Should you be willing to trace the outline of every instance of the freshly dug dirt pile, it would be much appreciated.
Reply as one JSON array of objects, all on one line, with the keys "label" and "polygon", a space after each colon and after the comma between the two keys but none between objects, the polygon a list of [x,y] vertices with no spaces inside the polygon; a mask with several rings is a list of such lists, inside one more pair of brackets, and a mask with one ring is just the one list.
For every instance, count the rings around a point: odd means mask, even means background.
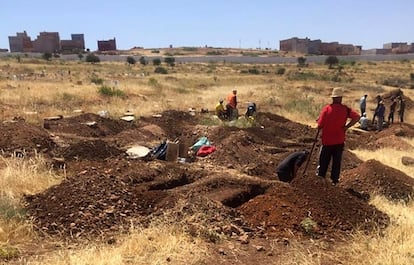
[{"label": "freshly dug dirt pile", "polygon": [[[218,125],[210,126],[199,124],[205,118],[202,113],[193,116],[186,112],[166,111],[159,117],[144,117],[131,125],[87,113],[77,118],[60,120],[66,125],[51,125],[50,130],[56,132],[61,143],[60,149],[52,150],[65,158],[68,177],[65,181],[43,192],[26,198],[28,214],[34,218],[37,227],[48,234],[81,237],[88,235],[99,235],[125,229],[132,222],[138,225],[145,225],[157,218],[170,219],[182,223],[192,229],[204,227],[191,233],[238,235],[246,234],[267,237],[311,236],[316,237],[339,237],[358,229],[369,231],[388,225],[388,217],[360,198],[357,187],[351,186],[356,191],[351,193],[346,181],[350,178],[347,172],[367,178],[373,169],[363,169],[359,159],[347,149],[343,155],[341,186],[326,186],[315,175],[320,143],[318,139],[305,175],[297,178],[290,184],[278,182],[275,172],[276,166],[290,153],[300,150],[310,150],[315,140],[316,129],[290,121],[277,115],[268,113],[258,113],[257,124],[249,129]],[[160,161],[145,161],[128,159],[123,151],[124,147],[134,143],[151,144],[159,142],[161,138],[172,140],[177,138],[191,145],[201,136],[205,136],[218,148],[215,152],[192,163],[183,163]],[[365,134],[349,132],[346,148],[356,148],[373,147],[381,135],[399,137],[390,127],[380,133],[372,132]],[[196,220],[189,218],[199,210],[209,215]],[[402,126],[403,135],[410,135],[410,126]],[[97,128],[83,124],[95,120]],[[377,188],[373,185],[363,185],[369,189]],[[206,219],[211,221],[211,226],[204,223]],[[381,171],[387,171],[376,166]]]},{"label": "freshly dug dirt pile", "polygon": [[405,150],[412,147],[408,146],[400,137],[413,138],[414,136],[414,125],[406,123],[400,124],[396,123],[385,129],[380,132],[375,131],[359,132],[354,131],[348,134],[346,144],[349,148],[354,149],[358,148],[372,150],[376,150],[380,148],[386,148],[386,147],[399,149],[400,150]]},{"label": "freshly dug dirt pile", "polygon": [[83,140],[68,147],[63,150],[62,155],[66,160],[78,160],[82,159],[93,160],[102,160],[111,157],[118,156],[125,153],[116,147],[111,146],[101,139],[96,140]]},{"label": "freshly dug dirt pile", "polygon": [[359,165],[357,168],[346,171],[342,174],[341,183],[340,185],[345,189],[362,195],[367,194],[371,195],[374,193],[379,193],[390,199],[407,201],[414,197],[414,178],[413,178],[398,170],[387,166],[375,160],[369,160]]},{"label": "freshly dug dirt pile", "polygon": [[[54,186],[39,194],[26,197],[28,213],[35,217],[35,223],[39,229],[49,234],[61,234],[75,237],[101,234],[128,230],[131,218],[135,217],[146,216],[157,210],[167,198],[166,204],[172,203],[173,197],[168,195],[166,191],[160,190],[149,190],[147,186],[133,185],[131,180],[119,174],[126,165],[123,163],[122,169],[113,161],[112,165],[108,164],[105,166],[85,168],[76,175],[68,178],[58,185]],[[150,170],[144,170],[141,172],[150,172]]]},{"label": "freshly dug dirt pile", "polygon": [[172,140],[179,138],[181,139],[187,135],[191,134],[191,132],[188,128],[193,126],[198,123],[198,117],[190,115],[190,114],[186,112],[171,110],[161,112],[160,117],[141,117],[141,122],[148,124],[154,124],[160,127],[165,133],[168,138]]},{"label": "freshly dug dirt pile", "polygon": [[101,137],[110,135],[114,135],[124,130],[133,126],[133,124],[122,120],[116,120],[102,117],[98,115],[90,113],[86,113],[78,116],[71,117],[65,118],[58,120],[49,121],[45,121],[44,127],[53,132],[58,133],[74,134],[78,136],[89,137]]},{"label": "freshly dug dirt pile", "polygon": [[6,122],[0,123],[0,149],[7,154],[12,154],[16,151],[22,152],[20,151],[31,152],[35,151],[42,152],[46,152],[52,150],[56,145],[50,137],[49,133],[41,127],[27,123],[24,121],[17,121],[15,122]]},{"label": "freshly dug dirt pile", "polygon": [[361,229],[367,231],[372,231],[379,227],[383,227],[387,226],[389,219],[386,215],[375,208],[351,195],[343,189],[329,185],[325,185],[323,181],[314,176],[312,177],[304,177],[295,179],[291,185],[284,183],[277,183],[264,194],[260,195],[241,206],[239,209],[245,218],[254,226],[264,230],[270,234],[281,237],[289,237],[292,235],[301,235],[306,234],[315,237],[327,236],[334,237],[356,229]]}]

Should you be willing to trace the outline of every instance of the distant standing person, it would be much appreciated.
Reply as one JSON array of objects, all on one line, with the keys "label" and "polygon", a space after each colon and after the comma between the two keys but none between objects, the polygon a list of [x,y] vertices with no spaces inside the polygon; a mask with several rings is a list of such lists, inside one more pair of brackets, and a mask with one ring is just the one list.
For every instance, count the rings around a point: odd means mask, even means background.
[{"label": "distant standing person", "polygon": [[397,105],[397,101],[394,97],[394,99],[392,99],[392,102],[390,106],[390,111],[388,117],[388,123],[391,124],[389,123],[394,123],[394,113]]},{"label": "distant standing person", "polygon": [[[331,104],[324,106],[318,119],[318,129],[322,131],[321,137],[322,141],[322,145],[321,147],[317,175],[323,178],[325,178],[331,160],[332,158],[331,179],[335,186],[339,181],[341,167],[342,153],[344,149],[345,136],[346,130],[358,122],[361,116],[355,111],[343,104],[342,105],[343,89],[339,87],[335,88],[333,88],[331,96],[332,100]],[[348,118],[350,120],[347,124]]]},{"label": "distant standing person", "polygon": [[402,97],[401,95],[399,101],[399,105],[398,114],[400,119],[400,123],[403,123],[404,121],[404,117],[405,105],[405,101]]},{"label": "distant standing person", "polygon": [[360,102],[360,111],[362,112],[360,112],[362,116],[365,112],[366,114],[366,104],[367,96],[365,93],[365,95],[361,97]]},{"label": "distant standing person", "polygon": [[377,103],[376,108],[375,108],[373,117],[372,122],[374,124],[376,116],[377,116],[377,109],[379,108],[379,104],[381,100],[382,102],[382,98],[381,95],[377,95],[376,98]]},{"label": "distant standing person", "polygon": [[305,162],[309,154],[310,153],[306,150],[302,151],[298,151],[293,153],[289,155],[278,165],[276,170],[279,180],[285,182],[291,182],[297,175],[297,173],[302,164]]},{"label": "distant standing person", "polygon": [[226,108],[227,112],[227,116],[229,119],[230,120],[236,119],[238,117],[237,104],[237,90],[233,90],[227,97],[227,103]]},{"label": "distant standing person", "polygon": [[383,127],[384,118],[385,114],[385,106],[383,101],[381,100],[379,103],[379,105],[376,110],[375,114],[376,114],[378,120],[377,123],[377,129],[378,131],[382,131]]}]

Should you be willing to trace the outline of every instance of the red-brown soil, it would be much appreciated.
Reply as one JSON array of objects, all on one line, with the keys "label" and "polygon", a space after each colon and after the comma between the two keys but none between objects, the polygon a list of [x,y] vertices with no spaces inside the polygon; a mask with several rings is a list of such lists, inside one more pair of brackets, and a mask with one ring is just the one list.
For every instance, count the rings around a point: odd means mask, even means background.
[{"label": "red-brown soil", "polygon": [[375,160],[368,160],[360,165],[356,168],[344,172],[342,176],[341,186],[346,189],[361,195],[371,195],[374,193],[379,193],[390,199],[407,201],[414,197],[414,178],[408,176],[399,170],[386,166]]},{"label": "red-brown soil", "polygon": [[[208,216],[208,224],[198,225],[194,223],[186,224],[192,234],[207,235],[206,239],[214,241],[211,231],[232,237],[246,235],[250,238],[299,238],[303,237],[324,238],[340,238],[355,230],[371,231],[388,226],[389,218],[366,201],[363,195],[378,191],[391,198],[407,200],[414,183],[411,178],[376,161],[362,162],[348,150],[344,151],[341,183],[337,186],[328,185],[314,175],[318,158],[319,140],[315,145],[307,170],[290,184],[277,181],[275,173],[276,165],[293,151],[311,149],[316,135],[316,129],[296,123],[271,113],[258,113],[257,124],[251,128],[241,129],[229,126],[205,126],[200,124],[207,114],[197,114],[193,116],[185,112],[167,111],[160,117],[144,117],[132,123],[102,117],[92,114],[85,114],[55,121],[44,128],[22,122],[2,123],[1,149],[12,152],[16,149],[40,149],[49,157],[63,158],[67,177],[63,182],[40,193],[25,197],[27,212],[34,220],[37,229],[47,234],[73,238],[80,237],[108,236],[119,231],[127,231],[130,224],[145,225],[157,218],[169,218],[177,222],[187,222],[188,216],[200,211]],[[159,160],[147,161],[127,158],[125,151],[127,146],[138,143],[152,148],[163,139],[178,140],[191,145],[204,135],[217,147],[217,151],[208,156],[191,163],[168,162]],[[414,128],[406,123],[401,126],[392,126],[379,133],[350,131],[347,137],[346,148],[377,148],[382,137],[414,137]]]}]

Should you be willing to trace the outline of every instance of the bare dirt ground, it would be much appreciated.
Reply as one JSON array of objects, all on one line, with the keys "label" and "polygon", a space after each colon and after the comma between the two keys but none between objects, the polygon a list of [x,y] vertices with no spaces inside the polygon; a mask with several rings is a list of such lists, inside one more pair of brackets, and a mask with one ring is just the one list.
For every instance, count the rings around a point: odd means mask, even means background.
[{"label": "bare dirt ground", "polygon": [[[327,242],[327,250],[338,244],[353,231],[362,230],[368,233],[386,227],[389,222],[388,216],[366,202],[371,193],[380,192],[394,200],[406,200],[413,195],[414,180],[403,173],[373,160],[362,162],[348,150],[344,152],[342,180],[339,186],[328,186],[315,176],[318,143],[313,153],[306,172],[289,184],[278,181],[275,175],[276,165],[291,152],[311,148],[316,134],[316,129],[296,123],[271,113],[258,113],[257,122],[253,127],[243,129],[227,126],[204,126],[200,123],[208,114],[197,113],[194,117],[186,112],[166,111],[159,117],[143,117],[132,123],[102,117],[89,113],[50,122],[46,126],[29,124],[21,120],[0,124],[0,148],[6,154],[24,151],[24,155],[30,156],[36,151],[44,154],[57,171],[65,169],[67,177],[63,182],[41,193],[24,197],[28,215],[35,219],[36,228],[40,234],[72,240],[94,238],[109,239],[120,231],[128,231],[130,224],[145,226],[156,218],[163,218],[185,224],[191,234],[204,237],[211,245],[214,254],[206,264],[248,264],[273,261],[282,255],[292,240],[316,240]],[[138,144],[154,147],[165,139],[177,139],[191,145],[201,136],[206,136],[217,148],[217,152],[189,163],[168,162],[160,160],[147,161],[129,158],[125,152],[127,147]],[[401,136],[414,137],[414,127],[408,124],[393,125],[380,133],[370,132],[348,131],[347,148],[376,148],[383,138],[398,140]],[[186,223],[186,216],[193,215],[200,211],[208,217],[204,224]],[[328,259],[325,264],[333,264]],[[224,235],[225,241],[219,240]]]}]

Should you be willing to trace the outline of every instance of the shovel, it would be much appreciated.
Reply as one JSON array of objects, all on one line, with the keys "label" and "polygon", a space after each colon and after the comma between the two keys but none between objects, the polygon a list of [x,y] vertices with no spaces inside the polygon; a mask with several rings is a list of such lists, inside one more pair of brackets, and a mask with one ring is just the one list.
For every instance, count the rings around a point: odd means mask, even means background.
[{"label": "shovel", "polygon": [[303,172],[302,176],[305,176],[307,168],[308,168],[309,162],[315,146],[318,140],[318,136],[319,136],[320,129],[318,129],[314,139],[313,144],[308,156]]}]

